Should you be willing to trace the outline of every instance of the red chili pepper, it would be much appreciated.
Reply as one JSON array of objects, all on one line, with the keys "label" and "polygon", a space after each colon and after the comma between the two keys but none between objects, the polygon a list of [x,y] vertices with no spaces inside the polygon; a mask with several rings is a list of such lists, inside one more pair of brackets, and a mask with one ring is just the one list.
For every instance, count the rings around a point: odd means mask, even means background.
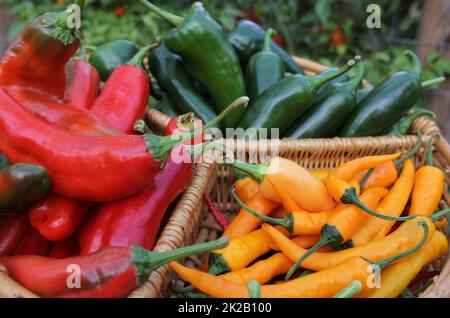
[{"label": "red chili pepper", "polygon": [[81,298],[90,297],[110,298],[127,296],[132,290],[146,282],[151,272],[159,267],[172,261],[186,257],[190,255],[225,247],[228,243],[228,238],[215,241],[182,248],[163,253],[156,253],[137,247],[132,248],[126,247],[109,247],[91,255],[74,257],[63,259],[56,259],[34,256],[16,256],[4,257],[0,260],[6,268],[10,277],[29,290],[40,296],[47,297],[59,297],[70,298],[77,297]]},{"label": "red chili pepper", "polygon": [[336,47],[347,43],[347,40],[343,31],[341,28],[336,28],[332,30],[331,31],[331,45]]},{"label": "red chili pepper", "polygon": [[64,12],[56,14],[46,14],[35,19],[31,24],[24,28],[7,49],[0,64],[0,86],[30,86],[47,94],[56,98],[63,99],[66,86],[66,78],[64,66],[78,48],[79,40],[76,33],[77,29],[69,29],[66,24],[69,13]]},{"label": "red chili pepper", "polygon": [[0,256],[5,255],[11,255],[15,250],[21,241],[24,234],[28,227],[28,218],[26,213],[19,213],[11,216],[4,222],[0,228]]},{"label": "red chili pepper", "polygon": [[228,227],[229,223],[228,219],[226,217],[223,213],[218,207],[217,205],[207,193],[203,193],[203,197],[208,207],[209,211],[212,215],[221,228],[224,230]]},{"label": "red chili pepper", "polygon": [[42,235],[48,240],[57,242],[65,240],[71,236],[75,231],[80,223],[84,215],[91,203],[84,201],[79,201],[74,199],[51,193],[31,206],[29,213],[30,224]]},{"label": "red chili pepper", "polygon": [[78,241],[77,236],[73,236],[68,239],[64,241],[56,243],[52,248],[49,254],[49,257],[52,258],[62,259],[76,256],[80,255],[80,245]]},{"label": "red chili pepper", "polygon": [[75,105],[80,107],[84,107],[90,110],[96,99],[98,94],[100,82],[100,77],[98,71],[88,61],[77,59],[69,62],[65,67],[67,79],[64,101],[67,104]]},{"label": "red chili pepper", "polygon": [[129,134],[133,133],[133,127],[135,120],[143,118],[147,104],[150,92],[150,84],[148,76],[143,70],[141,66],[142,60],[151,46],[147,46],[139,51],[137,55],[127,64],[118,67],[111,75],[106,83],[103,87],[100,95],[92,107],[91,111],[103,120],[119,131]]},{"label": "red chili pepper", "polygon": [[17,248],[15,249],[14,254],[15,256],[26,255],[47,256],[49,252],[51,247],[51,243],[47,240],[38,232],[32,227],[28,226]]},{"label": "red chili pepper", "polygon": [[[202,120],[198,118],[192,113],[176,116],[171,118],[166,127],[165,131],[165,135],[178,135],[186,132],[192,129],[200,129],[204,124]],[[200,135],[185,143],[190,145],[198,144],[202,143],[204,139]]]},{"label": "red chili pepper", "polygon": [[283,46],[284,44],[284,39],[282,35],[278,34],[277,34],[272,37],[272,40],[280,46]]},{"label": "red chili pepper", "polygon": [[[175,161],[175,154],[181,158],[188,155],[184,147],[174,149],[163,171],[155,177],[154,182],[136,194],[124,199],[104,204],[99,207],[97,216],[85,226],[80,233],[81,254],[85,255],[93,253],[105,247],[112,246],[123,246],[138,245],[152,250],[158,237],[162,221],[170,204],[183,192],[191,180],[193,172],[192,165],[189,160]],[[166,134],[175,135],[186,132],[191,126],[187,127],[180,125],[187,122],[183,120],[179,121],[174,117],[166,128]]]},{"label": "red chili pepper", "polygon": [[116,17],[120,18],[124,16],[126,14],[126,10],[125,7],[121,6],[119,6],[114,8],[114,12],[116,16]]}]

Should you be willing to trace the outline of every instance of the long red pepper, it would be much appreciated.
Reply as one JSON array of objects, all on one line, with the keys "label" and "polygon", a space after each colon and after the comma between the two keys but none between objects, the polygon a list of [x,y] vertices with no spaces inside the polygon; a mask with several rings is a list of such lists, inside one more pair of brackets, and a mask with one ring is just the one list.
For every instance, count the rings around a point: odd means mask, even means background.
[{"label": "long red pepper", "polygon": [[[98,117],[114,128],[123,133],[130,132],[136,120],[142,118],[148,101],[149,93],[149,82],[147,76],[140,66],[143,58],[148,49],[144,48],[133,58],[129,65],[118,67],[112,74],[103,88],[101,95],[97,100],[91,110],[97,113]],[[31,207],[29,213],[31,223],[43,236],[52,241],[61,241],[66,239],[73,234],[91,203],[84,201],[79,201],[74,199],[51,193]],[[82,84],[76,85],[80,78],[74,78],[74,86],[70,90],[75,99],[78,96],[85,96],[90,93],[83,91]],[[88,134],[88,129],[83,131]]]},{"label": "long red pepper", "polygon": [[65,91],[64,102],[66,104],[74,105],[90,109],[97,98],[100,84],[100,77],[98,72],[93,65],[92,65],[87,61],[81,59],[77,59],[68,62],[65,67],[67,82]]},{"label": "long red pepper", "polygon": [[12,254],[19,244],[24,234],[28,227],[28,218],[26,213],[18,213],[20,214],[15,214],[7,218],[5,222],[1,225],[0,230],[0,256],[4,255],[8,255]]},{"label": "long red pepper", "polygon": [[16,256],[4,257],[0,260],[7,270],[10,277],[26,288],[40,296],[47,297],[98,297],[107,298],[127,296],[132,290],[144,283],[152,272],[160,266],[191,255],[225,247],[229,243],[227,238],[219,240],[178,249],[163,253],[156,253],[137,247],[109,247],[91,255],[59,259],[35,256]]},{"label": "long red pepper", "polygon": [[15,250],[14,253],[15,256],[24,255],[47,256],[50,251],[51,243],[46,239],[37,231],[33,227],[29,226],[28,227],[23,236],[19,244]]},{"label": "long red pepper", "polygon": [[228,219],[226,217],[209,195],[208,193],[204,193],[203,196],[204,199],[206,204],[207,205],[210,212],[216,221],[222,229],[223,230],[224,230],[228,227],[229,223]]},{"label": "long red pepper", "polygon": [[[192,164],[188,161],[184,160],[180,163],[174,161],[171,155],[162,172],[155,177],[154,182],[136,194],[124,199],[104,204],[100,206],[94,220],[89,221],[80,233],[81,255],[90,254],[108,246],[121,246],[138,245],[151,250],[156,242],[160,229],[162,221],[170,204],[183,192],[191,180],[193,172]],[[165,131],[169,135],[182,133],[193,127],[180,125],[186,120],[178,120],[188,117],[192,118],[191,114],[172,118]],[[188,155],[182,146],[173,150],[172,154],[176,154],[182,157]]]}]

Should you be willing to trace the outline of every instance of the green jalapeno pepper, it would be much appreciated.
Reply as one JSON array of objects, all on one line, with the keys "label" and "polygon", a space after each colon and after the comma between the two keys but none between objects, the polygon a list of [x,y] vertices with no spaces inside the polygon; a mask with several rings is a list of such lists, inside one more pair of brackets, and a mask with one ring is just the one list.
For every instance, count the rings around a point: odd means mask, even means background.
[{"label": "green jalapeno pepper", "polygon": [[316,98],[307,112],[298,119],[284,135],[288,137],[299,138],[310,138],[331,137],[335,135],[343,123],[353,110],[356,104],[355,92],[362,82],[364,74],[364,67],[362,62],[357,65],[357,74],[350,80],[343,83],[336,83],[329,87],[326,92]]},{"label": "green jalapeno pepper", "polygon": [[156,104],[154,108],[164,114],[170,117],[174,117],[180,115],[180,113],[175,106],[171,100],[168,96],[166,96],[162,98],[162,100],[157,104]]},{"label": "green jalapeno pepper", "polygon": [[130,41],[126,40],[114,40],[98,47],[92,52],[89,58],[89,62],[96,68],[100,75],[102,81],[106,81],[112,73],[117,67],[126,63],[139,51],[139,47],[134,43]]},{"label": "green jalapeno pepper", "polygon": [[[332,88],[334,84],[348,82],[350,79],[349,75],[346,73],[343,74],[333,79],[319,89],[318,88],[317,94],[318,96],[323,94],[327,92],[329,90],[328,89]],[[326,75],[336,71],[339,68],[335,67],[331,67],[319,73],[321,75]]]},{"label": "green jalapeno pepper", "polygon": [[16,164],[4,168],[0,170],[0,211],[3,212],[12,208],[25,206],[30,203],[39,199],[45,195],[50,190],[50,181],[46,169],[38,166],[27,164]]},{"label": "green jalapeno pepper", "polygon": [[160,46],[151,51],[149,58],[149,64],[152,74],[157,80],[159,85],[167,94],[179,112],[184,113],[194,112],[204,122],[209,122],[217,116],[216,112],[212,108],[203,97],[197,93],[191,77],[186,71],[181,58],[168,50],[163,42]]},{"label": "green jalapeno pepper", "polygon": [[268,29],[266,33],[265,41],[263,49],[259,52],[252,56],[247,66],[246,73],[247,93],[251,101],[256,98],[268,88],[280,80],[284,78],[285,71],[285,67],[282,60],[275,54],[271,51],[271,39],[274,34],[276,34],[276,31],[272,29]]},{"label": "green jalapeno pepper", "polygon": [[[176,26],[177,28],[167,34],[164,38],[165,45],[172,52],[180,56],[189,74],[201,83],[206,89],[211,98],[216,111],[221,112],[236,99],[246,95],[244,79],[238,57],[232,46],[227,40],[222,28],[208,13],[199,2],[194,3],[185,18],[181,18],[159,8],[145,0],[139,0],[149,9]],[[222,126],[235,128],[246,109],[238,108],[225,117]]]},{"label": "green jalapeno pepper", "polygon": [[[264,44],[265,32],[259,25],[249,20],[242,20],[232,32],[228,35],[228,40],[234,48],[244,68],[247,64],[251,57],[253,55],[262,49]],[[271,41],[271,48],[274,53],[279,56],[284,63],[287,71],[292,73],[305,75],[304,71],[294,60],[291,55],[273,41]]]},{"label": "green jalapeno pepper", "polygon": [[435,114],[431,111],[427,109],[419,109],[417,110],[412,112],[396,123],[391,129],[386,132],[386,134],[393,135],[405,135],[409,132],[411,127],[415,120],[419,118],[424,116],[428,116],[432,118],[435,118]]},{"label": "green jalapeno pepper", "polygon": [[334,72],[324,75],[309,76],[295,75],[285,78],[272,86],[251,103],[239,126],[246,130],[245,137],[251,139],[257,138],[263,128],[267,129],[267,137],[276,137],[271,134],[271,128],[279,128],[282,133],[286,128],[309,108],[317,90],[318,89],[332,79],[348,71],[356,64],[355,60],[350,60],[345,66]]},{"label": "green jalapeno pepper", "polygon": [[359,89],[356,93],[356,101],[358,105],[373,89],[373,87],[364,87],[366,88]]},{"label": "green jalapeno pepper", "polygon": [[416,55],[409,50],[404,53],[411,58],[413,62],[413,71],[400,71],[391,75],[373,89],[357,106],[352,114],[344,124],[340,132],[341,136],[349,137],[364,136],[373,136],[380,135],[395,124],[404,114],[410,110],[423,95],[423,87],[437,83],[440,79],[434,79],[422,84],[420,79],[422,67],[420,61]]}]

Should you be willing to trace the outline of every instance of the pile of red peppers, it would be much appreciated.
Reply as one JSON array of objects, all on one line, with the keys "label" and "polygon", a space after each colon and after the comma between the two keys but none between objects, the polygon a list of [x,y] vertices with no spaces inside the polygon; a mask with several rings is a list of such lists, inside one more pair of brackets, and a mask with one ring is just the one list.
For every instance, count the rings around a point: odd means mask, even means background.
[{"label": "pile of red peppers", "polygon": [[[187,187],[193,175],[192,160],[172,160],[171,152],[186,158],[191,155],[185,147],[195,134],[208,127],[190,114],[172,118],[165,132],[166,136],[157,136],[150,133],[138,134],[133,131],[135,121],[143,119],[150,95],[149,76],[141,64],[149,48],[145,47],[128,63],[116,68],[99,93],[100,77],[96,69],[86,61],[73,58],[79,47],[78,29],[70,29],[63,23],[68,11],[39,16],[19,34],[9,47],[0,62],[0,150],[12,164],[25,163],[45,167],[51,182],[50,192],[42,198],[8,217],[0,227],[0,261],[6,268],[10,277],[39,296],[50,297],[123,297],[147,280],[152,271],[163,264],[191,254],[223,247],[228,243],[226,239],[158,254],[148,251],[154,248],[164,218],[170,206]],[[67,285],[68,264],[77,264],[81,269],[80,286],[73,288]],[[81,7],[85,1],[76,1]]]}]

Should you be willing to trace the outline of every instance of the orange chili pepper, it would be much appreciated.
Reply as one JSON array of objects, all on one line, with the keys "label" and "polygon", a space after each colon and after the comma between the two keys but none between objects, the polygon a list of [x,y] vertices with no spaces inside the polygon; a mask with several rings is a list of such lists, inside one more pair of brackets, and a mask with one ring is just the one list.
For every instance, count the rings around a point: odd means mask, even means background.
[{"label": "orange chili pepper", "polygon": [[311,171],[312,176],[313,175],[323,183],[324,183],[325,185],[328,174],[332,172],[332,170],[327,170],[323,169],[321,170],[317,170]]},{"label": "orange chili pepper", "polygon": [[[282,202],[275,190],[266,177],[268,175],[279,184],[282,184],[289,193],[290,196],[300,208],[313,212],[317,212],[332,209],[335,205],[324,184],[308,171],[293,161],[284,158],[276,157],[264,164],[250,164],[236,161],[231,165],[235,168],[244,171],[252,176],[260,182],[260,190],[262,195],[271,200],[277,202]],[[301,191],[301,195],[299,195],[298,191]]]},{"label": "orange chili pepper", "polygon": [[411,199],[411,206],[409,211],[409,215],[419,214],[424,215],[432,215],[438,206],[444,191],[445,175],[443,171],[433,165],[433,158],[432,154],[433,138],[440,136],[438,135],[433,135],[428,142],[427,163],[428,164],[418,169],[415,176],[414,186]]},{"label": "orange chili pepper", "polygon": [[[320,239],[320,235],[301,235],[295,237],[291,239],[291,241],[300,247],[307,249],[308,249],[314,246]],[[331,247],[325,246],[316,251],[321,252],[330,252],[334,250]],[[271,249],[275,251],[280,251],[279,247],[274,243],[271,245]]]},{"label": "orange chili pepper", "polygon": [[[424,236],[424,231],[419,227],[425,227],[424,223],[429,230],[428,240],[431,238],[435,231],[432,218],[423,216],[419,216],[411,220],[402,223],[399,228],[384,238],[376,241],[373,241],[366,245],[330,253],[313,253],[301,263],[302,267],[312,270],[318,271],[335,266],[350,258],[358,256],[363,257],[372,262],[379,261],[391,257],[396,254],[404,252],[411,248],[422,240]],[[267,223],[262,226],[263,231],[269,234],[274,243],[278,245],[280,249],[291,261],[295,262],[306,254],[309,251],[300,247],[291,241],[282,233]],[[448,213],[449,209],[441,211]]]},{"label": "orange chili pepper", "polygon": [[[331,246],[336,247],[349,240],[351,237],[367,219],[368,215],[355,206],[351,205],[345,207],[338,212],[332,215],[323,226],[321,230],[321,237],[318,243],[315,245],[297,261],[288,273],[286,279],[288,279],[305,259],[320,248],[324,246]],[[385,188],[372,188],[365,191],[361,196],[361,202],[370,208],[377,207],[378,203],[388,192]]]},{"label": "orange chili pepper", "polygon": [[256,194],[259,193],[259,184],[251,178],[249,177],[245,177],[245,178],[237,180],[234,184],[236,191],[237,194],[242,201],[246,202],[252,197]]},{"label": "orange chili pepper", "polygon": [[[407,203],[413,187],[415,169],[411,160],[407,160],[404,164],[401,174],[389,192],[389,193],[381,202],[376,209],[376,211],[384,215],[393,216],[399,216],[403,211]],[[371,215],[363,226],[352,236],[352,240],[355,246],[362,246],[377,238],[384,237],[390,230],[394,224],[394,222],[376,217]]]},{"label": "orange chili pepper", "polygon": [[280,198],[283,208],[288,211],[298,211],[301,209],[291,197],[287,189],[274,178],[268,175],[266,177],[272,187],[275,191],[278,197]]}]

